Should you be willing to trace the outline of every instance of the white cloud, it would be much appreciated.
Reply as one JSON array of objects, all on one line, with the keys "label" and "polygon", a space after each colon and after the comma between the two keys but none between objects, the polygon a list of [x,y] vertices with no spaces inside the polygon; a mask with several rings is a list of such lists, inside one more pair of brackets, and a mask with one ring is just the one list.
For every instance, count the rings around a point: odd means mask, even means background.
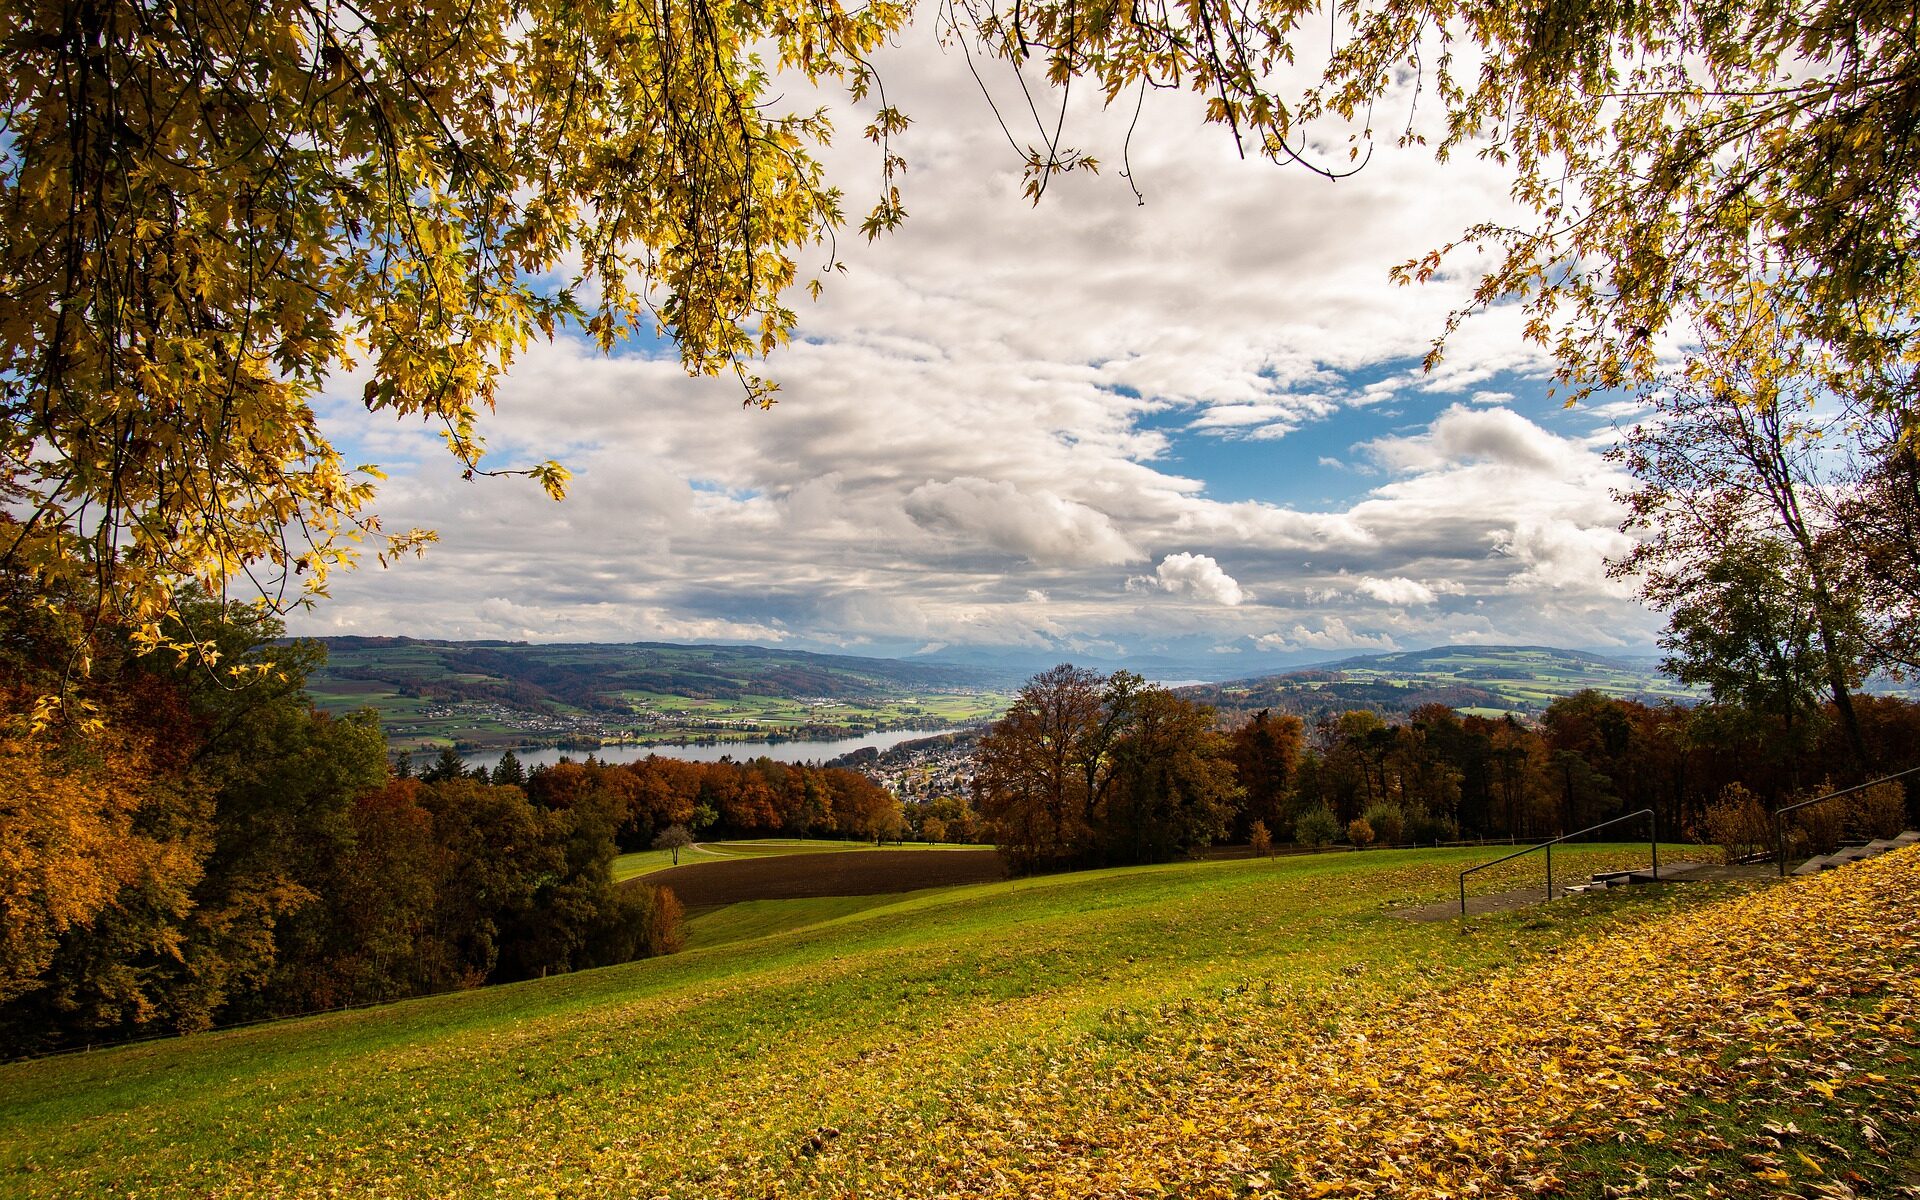
[{"label": "white cloud", "polygon": [[967,477],[923,484],[907,495],[904,506],[909,516],[923,528],[953,533],[1042,566],[1122,564],[1140,559],[1142,555],[1119,534],[1106,514],[1044,491],[1024,492],[1008,481]]},{"label": "white cloud", "polygon": [[1399,648],[1393,637],[1386,634],[1366,634],[1350,629],[1343,618],[1332,616],[1324,619],[1317,629],[1310,629],[1304,624],[1295,624],[1289,633],[1272,633],[1255,637],[1255,643],[1265,650],[1312,650],[1360,650],[1393,651]]},{"label": "white cloud", "polygon": [[1354,591],[1387,604],[1405,607],[1410,606],[1430,605],[1436,601],[1435,592],[1426,585],[1402,576],[1397,576],[1390,579],[1364,577],[1356,582]]},{"label": "white cloud", "polygon": [[1166,592],[1228,607],[1237,606],[1249,598],[1234,578],[1227,574],[1211,556],[1183,552],[1164,556],[1153,577],[1140,577],[1127,581],[1130,589],[1137,585],[1155,587]]},{"label": "white cloud", "polygon": [[[801,337],[765,365],[783,388],[772,411],[743,410],[731,382],[687,379],[669,358],[601,358],[575,338],[533,345],[517,363],[484,427],[504,466],[557,456],[577,472],[571,499],[555,506],[525,481],[462,482],[424,427],[372,423],[344,380],[321,415],[350,455],[397,466],[378,504],[388,527],[433,526],[443,538],[422,562],[336,578],[333,598],[292,622],[296,631],[547,638],[732,638],[906,651],[931,644],[1142,647],[1179,636],[1314,649],[1373,649],[1499,633],[1504,640],[1596,644],[1651,628],[1651,619],[1597,563],[1622,545],[1609,492],[1622,478],[1589,444],[1531,422],[1508,395],[1543,365],[1507,308],[1468,321],[1438,377],[1407,370],[1475,281],[1464,272],[1415,289],[1392,287],[1385,272],[1504,209],[1505,181],[1467,155],[1441,170],[1424,154],[1384,147],[1365,171],[1335,187],[1305,173],[1242,160],[1181,96],[1155,98],[1131,144],[1147,206],[1110,176],[1060,178],[1037,209],[1020,198],[1017,169],[962,64],[915,39],[882,62],[894,100],[917,119],[899,147],[911,159],[905,229],[872,245],[846,238],[822,302],[800,305]],[[1113,156],[1127,121],[1075,102],[1076,144]],[[853,138],[830,153],[839,180],[867,178],[871,150]],[[1167,545],[1146,592],[1120,585]],[[1443,411],[1429,388],[1472,397]],[[1336,420],[1366,432],[1319,437]],[[1379,604],[1396,605],[1388,636]]]},{"label": "white cloud", "polygon": [[1507,408],[1476,410],[1456,405],[1448,410],[1421,436],[1377,439],[1364,448],[1385,467],[1408,471],[1428,470],[1444,465],[1480,462],[1524,470],[1545,472],[1580,467],[1582,451]]}]

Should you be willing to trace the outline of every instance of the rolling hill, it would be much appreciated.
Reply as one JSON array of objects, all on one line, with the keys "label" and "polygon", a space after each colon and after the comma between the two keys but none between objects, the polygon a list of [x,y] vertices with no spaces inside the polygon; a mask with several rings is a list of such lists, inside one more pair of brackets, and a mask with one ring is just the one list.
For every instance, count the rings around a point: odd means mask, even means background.
[{"label": "rolling hill", "polygon": [[1554,699],[1588,689],[1648,703],[1694,703],[1700,696],[1659,673],[1654,662],[1545,647],[1471,645],[1355,657],[1284,674],[1194,687],[1185,692],[1229,713],[1270,709],[1308,717],[1364,707],[1383,714],[1404,713],[1432,702],[1483,714],[1510,712],[1530,714],[1544,710]]},{"label": "rolling hill", "polygon": [[992,669],[732,645],[622,644],[544,644],[343,637],[321,639],[329,660],[309,681],[317,705],[334,712],[375,707],[396,747],[421,748],[452,744],[467,750],[542,743],[592,745],[611,740],[641,741],[696,737],[837,736],[879,728],[936,728],[993,715],[1016,680]]}]

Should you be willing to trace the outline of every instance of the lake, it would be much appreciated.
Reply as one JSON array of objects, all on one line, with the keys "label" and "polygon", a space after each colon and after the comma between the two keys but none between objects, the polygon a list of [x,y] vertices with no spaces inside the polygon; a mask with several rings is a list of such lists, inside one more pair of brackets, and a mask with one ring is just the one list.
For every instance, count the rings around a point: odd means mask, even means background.
[{"label": "lake", "polygon": [[[777,743],[757,742],[732,742],[709,745],[608,745],[595,750],[547,748],[527,749],[515,748],[514,752],[526,768],[557,763],[563,756],[577,762],[593,754],[599,761],[613,763],[637,761],[650,755],[710,763],[730,754],[736,761],[764,757],[783,762],[823,762],[867,745],[883,751],[901,743],[958,731],[953,729],[887,731],[832,740],[791,740]],[[486,751],[462,756],[467,767],[497,765],[503,751]],[[415,754],[415,766],[431,765],[438,753]]]}]

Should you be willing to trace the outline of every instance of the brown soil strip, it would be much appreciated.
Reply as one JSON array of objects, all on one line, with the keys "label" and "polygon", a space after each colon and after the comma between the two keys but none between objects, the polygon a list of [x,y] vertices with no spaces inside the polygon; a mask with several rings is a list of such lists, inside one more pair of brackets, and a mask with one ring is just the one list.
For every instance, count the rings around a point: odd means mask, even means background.
[{"label": "brown soil strip", "polygon": [[1009,877],[1004,861],[992,850],[876,850],[847,853],[794,854],[755,859],[691,864],[641,876],[631,882],[670,887],[687,910],[700,909],[752,900],[890,894],[932,888],[991,882]]}]

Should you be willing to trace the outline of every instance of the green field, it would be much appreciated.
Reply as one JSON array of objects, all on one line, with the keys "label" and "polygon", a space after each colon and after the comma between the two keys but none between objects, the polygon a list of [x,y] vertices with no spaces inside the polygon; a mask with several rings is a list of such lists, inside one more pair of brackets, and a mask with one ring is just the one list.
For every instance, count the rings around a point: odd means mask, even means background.
[{"label": "green field", "polygon": [[1373,660],[1338,666],[1344,677],[1355,682],[1381,682],[1403,687],[1430,687],[1450,684],[1482,688],[1501,697],[1514,709],[1524,711],[1540,710],[1556,699],[1587,689],[1608,695],[1654,701],[1664,699],[1693,702],[1700,694],[1643,665],[1549,648],[1449,647],[1435,650],[1378,656]]},{"label": "green field", "polygon": [[[1593,1197],[1652,1141],[1673,1148],[1699,1123],[1661,1076],[1695,1060],[1658,1051],[1682,1026],[1651,997],[1693,994],[1760,1006],[1725,1017],[1729,1065],[1765,1039],[1787,1064],[1847,1053],[1855,1075],[1823,1082],[1856,1117],[1911,1080],[1911,1068],[1862,1056],[1854,1016],[1871,1017],[1884,1040],[1912,1034],[1913,978],[1880,960],[1914,963],[1915,853],[1753,893],[1705,885],[1613,893],[1478,919],[1466,936],[1454,922],[1407,922],[1397,912],[1452,895],[1457,870],[1486,853],[1447,849],[1185,864],[1029,879],[932,893],[732,905],[694,923],[694,948],[668,959],[298,1021],[0,1067],[0,1195],[712,1196],[1129,1195],[1236,1196],[1296,1182],[1308,1196],[1346,1163],[1325,1105],[1350,1105],[1347,1134],[1377,1127],[1387,1170],[1462,1159],[1434,1129],[1529,1150],[1513,1167]],[[1853,964],[1836,1001],[1821,988],[1823,962],[1782,974],[1778,955],[1816,956],[1837,937]],[[1573,1149],[1552,1162],[1531,1138],[1535,1094],[1551,1099]],[[1644,846],[1570,848],[1566,870],[1639,864]],[[1824,1132],[1868,1179],[1887,1177],[1857,1131]],[[1537,1025],[1554,1068],[1529,1058],[1504,1092],[1500,1064],[1519,1053]],[[1476,877],[1476,891],[1537,881],[1523,863]],[[1622,1102],[1629,1069],[1665,1109]],[[1911,1155],[1914,1133],[1882,1120],[1876,1136]],[[1686,1011],[1686,1038],[1717,1028],[1699,1005]],[[1799,1124],[1827,1131],[1825,1101],[1814,1095]],[[1733,1147],[1745,1108],[1710,1126]],[[1609,1074],[1578,1055],[1631,1054]],[[1826,928],[1783,902],[1826,905]],[[1373,1117],[1403,1089],[1422,1104]],[[1670,947],[1654,965],[1635,956],[1642,944]],[[1793,983],[1771,993],[1739,972]],[[1788,1152],[1780,1169],[1796,1179],[1809,1174]],[[1502,1025],[1468,1019],[1501,1004]],[[1316,1077],[1316,1100],[1286,1081]],[[1775,1069],[1730,1071],[1731,1086]],[[1717,950],[1721,929],[1749,938]],[[1288,1133],[1309,1118],[1322,1135]]]}]

